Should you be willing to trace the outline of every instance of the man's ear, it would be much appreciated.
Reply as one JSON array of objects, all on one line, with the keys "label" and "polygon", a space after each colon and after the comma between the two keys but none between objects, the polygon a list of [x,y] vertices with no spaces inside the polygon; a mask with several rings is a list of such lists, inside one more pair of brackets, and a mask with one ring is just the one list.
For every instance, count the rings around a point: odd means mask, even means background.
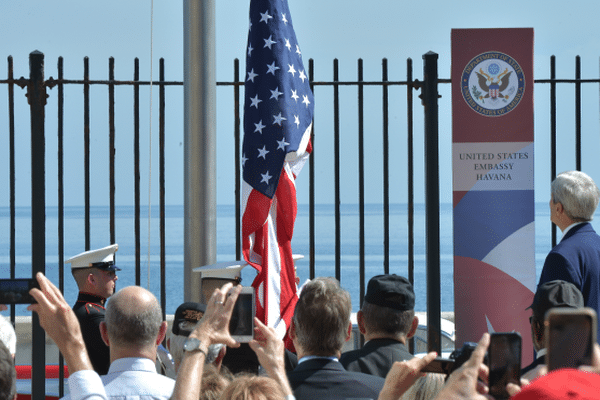
[{"label": "man's ear", "polygon": [[345,340],[346,342],[350,340],[352,336],[352,323],[353,322],[349,321],[348,326],[346,340]]},{"label": "man's ear", "polygon": [[365,335],[366,332],[364,324],[364,315],[362,311],[360,309],[357,313],[357,323],[359,330],[361,334]]},{"label": "man's ear", "polygon": [[415,335],[418,328],[419,320],[417,316],[414,316],[412,322],[411,327],[406,337],[409,339],[413,337]]},{"label": "man's ear", "polygon": [[554,203],[554,205],[556,209],[556,211],[560,214],[564,213],[564,205],[563,207],[562,203],[558,202],[559,203]]},{"label": "man's ear", "polygon": [[158,335],[157,334],[156,344],[157,346],[161,344],[165,338],[168,327],[168,323],[165,321],[164,320],[161,324]]},{"label": "man's ear", "polygon": [[102,339],[107,346],[110,346],[109,341],[106,324],[104,321],[101,321],[99,326],[100,332]]},{"label": "man's ear", "polygon": [[292,318],[291,323],[289,329],[289,336],[291,340],[295,340],[296,339],[295,324],[293,319]]},{"label": "man's ear", "polygon": [[89,285],[94,286],[96,285],[96,277],[94,273],[92,272],[90,272],[87,274],[86,281]]}]

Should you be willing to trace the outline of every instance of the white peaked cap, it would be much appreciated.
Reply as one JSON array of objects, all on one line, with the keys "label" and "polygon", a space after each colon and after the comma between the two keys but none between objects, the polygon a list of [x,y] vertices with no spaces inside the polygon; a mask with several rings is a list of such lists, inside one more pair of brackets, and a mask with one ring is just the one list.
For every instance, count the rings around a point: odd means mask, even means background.
[{"label": "white peaked cap", "polygon": [[199,267],[193,269],[194,272],[201,272],[201,279],[208,278],[213,278],[234,280],[238,280],[241,275],[241,271],[244,267],[248,265],[245,261],[233,261],[231,262],[221,262],[210,265]]},{"label": "white peaked cap", "polygon": [[95,267],[107,270],[119,270],[121,269],[114,266],[114,257],[115,253],[118,249],[118,244],[112,244],[112,245],[99,249],[86,251],[66,260],[64,264],[71,263],[71,269]]}]

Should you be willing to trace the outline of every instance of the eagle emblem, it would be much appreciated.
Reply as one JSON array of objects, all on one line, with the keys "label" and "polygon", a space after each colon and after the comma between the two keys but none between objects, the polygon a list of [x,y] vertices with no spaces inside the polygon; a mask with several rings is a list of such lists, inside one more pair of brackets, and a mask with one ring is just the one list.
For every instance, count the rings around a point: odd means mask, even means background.
[{"label": "eagle emblem", "polygon": [[503,53],[497,52],[487,52],[477,56],[468,63],[463,72],[461,82],[461,91],[466,102],[475,111],[486,116],[501,116],[513,110],[521,100],[525,87],[524,74],[516,60]]}]

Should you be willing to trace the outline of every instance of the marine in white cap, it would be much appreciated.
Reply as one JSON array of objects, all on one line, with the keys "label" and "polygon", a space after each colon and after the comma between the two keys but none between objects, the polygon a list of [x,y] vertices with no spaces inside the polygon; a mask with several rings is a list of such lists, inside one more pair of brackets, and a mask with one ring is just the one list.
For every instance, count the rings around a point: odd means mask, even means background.
[{"label": "marine in white cap", "polygon": [[94,368],[101,376],[108,372],[110,361],[109,349],[102,339],[99,328],[100,323],[104,321],[106,299],[115,293],[115,283],[118,278],[115,273],[121,269],[114,265],[114,255],[118,248],[118,243],[103,248],[84,252],[64,261],[71,264],[71,271],[79,289],[79,295],[73,309],[79,321],[87,350]]}]

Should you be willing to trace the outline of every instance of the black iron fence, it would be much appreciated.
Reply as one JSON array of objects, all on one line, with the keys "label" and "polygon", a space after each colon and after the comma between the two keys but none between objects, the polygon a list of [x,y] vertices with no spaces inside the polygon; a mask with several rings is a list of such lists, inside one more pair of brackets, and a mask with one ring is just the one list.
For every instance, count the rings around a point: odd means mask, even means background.
[{"label": "black iron fence", "polygon": [[[353,162],[357,176],[359,219],[356,235],[359,239],[359,258],[358,267],[360,303],[365,289],[365,200],[367,160],[365,144],[376,139],[375,131],[381,134],[381,152],[374,157],[381,160],[383,239],[382,273],[390,273],[390,188],[404,182],[407,202],[407,244],[408,252],[407,275],[414,282],[415,131],[414,110],[423,103],[423,137],[425,144],[423,157],[425,184],[428,284],[429,340],[431,348],[439,350],[439,235],[439,231],[438,84],[449,84],[451,79],[438,79],[437,53],[424,54],[424,80],[413,79],[413,62],[407,59],[405,79],[391,81],[387,59],[381,62],[381,80],[365,81],[363,61],[358,59],[357,80],[340,80],[339,62],[334,59],[332,81],[316,79],[314,61],[309,60],[309,76],[316,98],[331,99],[331,117],[316,116],[313,135],[314,152],[310,159],[308,171],[309,179],[309,277],[317,276],[316,255],[315,210],[318,181],[321,177],[316,171],[316,163],[324,157],[332,160],[331,176],[334,209],[335,277],[342,279],[342,196],[340,188],[348,173],[342,166],[344,139],[342,133],[340,90],[350,87],[355,90],[357,119],[357,153]],[[65,111],[65,86],[74,84],[83,89],[83,114],[75,118],[83,118],[84,170],[85,249],[89,249],[91,240],[91,190],[95,182],[91,156],[97,150],[90,135],[90,116],[93,109],[91,87],[106,87],[108,94],[108,149],[110,229],[110,243],[116,240],[115,211],[115,190],[117,181],[115,167],[115,133],[118,123],[115,117],[115,87],[130,87],[133,98],[133,188],[124,188],[133,191],[135,233],[135,282],[140,285],[141,269],[141,234],[140,153],[140,86],[158,87],[159,93],[159,149],[160,267],[160,302],[166,310],[165,193],[169,184],[165,178],[165,163],[182,161],[165,160],[165,118],[181,118],[180,111],[168,113],[166,88],[183,86],[183,82],[166,80],[164,59],[160,60],[159,80],[153,82],[140,80],[139,61],[135,60],[132,80],[116,80],[113,58],[109,59],[108,80],[94,80],[90,78],[88,58],[84,59],[84,71],[82,80],[64,78],[63,59],[59,57],[56,78],[44,79],[44,55],[34,51],[30,56],[29,78],[15,78],[12,57],[8,58],[8,78],[0,80],[0,87],[5,87],[8,98],[7,123],[0,127],[0,135],[9,137],[9,188],[10,227],[2,228],[2,235],[10,236],[9,274],[12,279],[16,276],[15,234],[16,230],[16,203],[15,199],[16,171],[21,167],[15,151],[16,130],[15,89],[25,89],[30,108],[31,144],[31,258],[32,274],[45,271],[46,241],[45,212],[46,180],[57,179],[58,222],[58,244],[59,288],[64,291],[64,170],[78,166],[66,165],[63,154],[65,114],[74,119],[71,111]],[[573,85],[575,101],[574,123],[576,169],[582,169],[582,85],[599,84],[600,79],[581,79],[581,59],[576,59],[575,79],[556,79],[556,60],[551,57],[550,79],[535,79],[537,97],[546,95],[541,86],[549,85],[550,181],[556,176],[557,154],[557,86],[563,84]],[[217,82],[218,87],[232,88],[232,110],[234,145],[235,180],[233,184],[236,201],[236,232],[240,232],[240,159],[242,96],[239,61],[234,60],[234,79],[230,82]],[[46,177],[46,155],[45,120],[46,98],[57,95],[57,177]],[[33,398],[40,399],[44,396],[44,363],[44,334],[34,317],[33,325],[32,390]],[[406,145],[405,178],[398,179],[391,162],[390,140],[392,136],[397,141],[400,136]],[[379,89],[381,127],[375,127],[365,120],[365,110],[373,111],[373,107],[365,99],[365,90]],[[318,144],[331,140],[333,154],[322,153]],[[391,129],[391,120],[401,118],[406,127]],[[331,129],[321,129],[321,119],[332,118]],[[236,259],[242,258],[239,236],[236,243]],[[170,98],[183,97],[181,92],[170,93]],[[15,309],[12,305],[11,320],[15,323]],[[554,228],[552,245],[556,244],[556,232]],[[420,91],[419,100],[414,99],[415,91]],[[331,132],[331,137],[324,137],[325,131]],[[441,101],[450,102],[449,94]],[[402,107],[391,105],[401,103]]]}]

